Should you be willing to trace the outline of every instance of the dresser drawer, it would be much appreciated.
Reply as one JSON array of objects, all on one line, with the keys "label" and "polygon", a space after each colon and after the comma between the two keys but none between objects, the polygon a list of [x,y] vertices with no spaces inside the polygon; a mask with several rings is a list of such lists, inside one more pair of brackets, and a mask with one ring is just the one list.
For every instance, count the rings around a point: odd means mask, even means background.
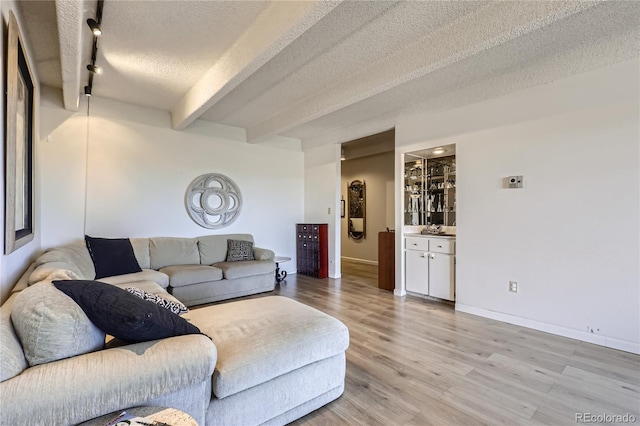
[{"label": "dresser drawer", "polygon": [[420,237],[405,237],[405,249],[410,250],[429,251],[429,239]]},{"label": "dresser drawer", "polygon": [[311,225],[305,224],[298,224],[297,227],[297,232],[300,233],[306,233],[310,232],[311,228]]},{"label": "dresser drawer", "polygon": [[436,253],[455,254],[455,240],[446,239],[440,238],[433,238],[429,240],[429,251]]}]

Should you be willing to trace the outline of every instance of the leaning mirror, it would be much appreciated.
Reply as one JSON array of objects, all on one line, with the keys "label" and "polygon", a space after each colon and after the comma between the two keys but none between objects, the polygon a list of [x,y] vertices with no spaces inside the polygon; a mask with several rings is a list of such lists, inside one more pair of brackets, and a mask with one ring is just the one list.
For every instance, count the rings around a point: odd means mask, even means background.
[{"label": "leaning mirror", "polygon": [[364,181],[356,180],[350,183],[348,187],[348,202],[349,206],[348,211],[348,232],[350,237],[357,240],[365,237],[366,224],[365,215],[366,208],[365,197],[365,185]]},{"label": "leaning mirror", "polygon": [[34,86],[31,69],[15,16],[10,11],[9,16],[7,58],[7,77],[5,163],[5,254],[11,253],[34,239],[35,226],[34,203],[33,144],[35,131],[34,120],[34,103],[36,86]]}]

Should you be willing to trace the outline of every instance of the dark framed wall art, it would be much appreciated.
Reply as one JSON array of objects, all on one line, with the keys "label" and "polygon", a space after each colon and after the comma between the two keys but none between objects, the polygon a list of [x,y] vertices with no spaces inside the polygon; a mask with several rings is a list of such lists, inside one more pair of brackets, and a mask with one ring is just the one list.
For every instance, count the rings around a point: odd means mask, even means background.
[{"label": "dark framed wall art", "polygon": [[5,254],[9,254],[33,240],[35,231],[33,150],[34,128],[34,108],[35,88],[33,76],[15,15],[10,11],[9,18],[7,45],[7,71],[6,76],[7,100],[6,104],[5,191]]}]

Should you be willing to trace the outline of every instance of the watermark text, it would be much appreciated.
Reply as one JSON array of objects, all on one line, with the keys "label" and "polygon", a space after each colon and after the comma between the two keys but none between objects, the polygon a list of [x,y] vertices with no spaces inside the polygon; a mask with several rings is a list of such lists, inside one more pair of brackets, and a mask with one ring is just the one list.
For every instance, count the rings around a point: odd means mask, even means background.
[{"label": "watermark text", "polygon": [[605,423],[616,424],[626,424],[635,423],[637,419],[634,415],[628,413],[624,414],[600,414],[588,413],[575,413],[575,423],[597,423],[601,424]]}]

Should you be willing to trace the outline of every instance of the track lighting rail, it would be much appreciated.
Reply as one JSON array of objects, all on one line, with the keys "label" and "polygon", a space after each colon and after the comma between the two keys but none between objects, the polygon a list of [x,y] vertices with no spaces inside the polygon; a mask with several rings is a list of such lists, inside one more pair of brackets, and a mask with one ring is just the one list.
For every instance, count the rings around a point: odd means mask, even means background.
[{"label": "track lighting rail", "polygon": [[92,95],[93,80],[95,74],[102,74],[102,68],[96,65],[96,61],[98,46],[98,37],[102,35],[103,31],[101,27],[102,16],[104,4],[104,0],[98,0],[96,12],[96,19],[87,18],[87,23],[93,34],[93,40],[91,58],[91,63],[86,66],[89,71],[88,83],[84,88],[84,93],[87,97]]}]

